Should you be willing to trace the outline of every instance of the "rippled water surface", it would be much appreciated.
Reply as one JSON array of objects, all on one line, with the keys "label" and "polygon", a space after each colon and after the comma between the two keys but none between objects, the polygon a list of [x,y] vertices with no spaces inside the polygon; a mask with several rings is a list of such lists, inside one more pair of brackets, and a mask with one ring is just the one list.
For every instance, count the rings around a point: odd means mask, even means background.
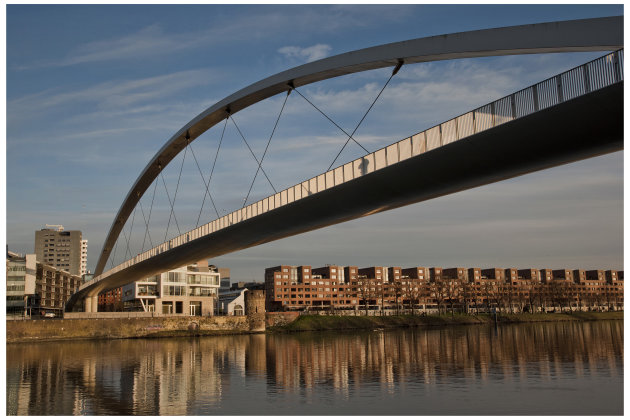
[{"label": "rippled water surface", "polygon": [[56,414],[101,415],[308,414],[477,414],[582,414],[623,414],[623,321],[600,321],[510,325],[498,327],[479,326],[342,333],[311,333],[168,339],[65,342],[7,345],[7,414],[30,415]]}]

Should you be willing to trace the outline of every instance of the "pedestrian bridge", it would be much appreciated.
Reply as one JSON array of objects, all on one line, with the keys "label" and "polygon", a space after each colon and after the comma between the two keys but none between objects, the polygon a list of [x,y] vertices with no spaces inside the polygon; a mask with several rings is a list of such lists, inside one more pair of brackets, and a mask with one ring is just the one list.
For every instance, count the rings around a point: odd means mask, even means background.
[{"label": "pedestrian bridge", "polygon": [[[235,93],[206,110],[174,135],[151,161],[131,189],[115,219],[103,249],[93,280],[83,284],[67,303],[66,310],[96,311],[97,293],[177,267],[323,227],[536,171],[623,149],[623,17],[613,17],[520,26],[469,32],[413,40],[355,51],[304,65],[273,76]],[[206,130],[241,109],[281,92],[290,92],[304,85],[340,75],[388,66],[395,67],[390,80],[402,65],[428,61],[486,56],[571,51],[613,51],[597,59],[528,87],[375,151],[208,222],[157,245],[106,271],[105,264],[124,225],[141,197],[168,162]]]}]

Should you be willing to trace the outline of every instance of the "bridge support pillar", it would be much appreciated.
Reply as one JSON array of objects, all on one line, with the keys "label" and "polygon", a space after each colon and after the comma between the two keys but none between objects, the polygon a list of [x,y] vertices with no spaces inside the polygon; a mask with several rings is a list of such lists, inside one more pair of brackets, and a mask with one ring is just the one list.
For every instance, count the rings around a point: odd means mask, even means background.
[{"label": "bridge support pillar", "polygon": [[98,312],[98,296],[89,296],[84,299],[85,306],[84,304],[85,312],[87,313],[91,313]]}]

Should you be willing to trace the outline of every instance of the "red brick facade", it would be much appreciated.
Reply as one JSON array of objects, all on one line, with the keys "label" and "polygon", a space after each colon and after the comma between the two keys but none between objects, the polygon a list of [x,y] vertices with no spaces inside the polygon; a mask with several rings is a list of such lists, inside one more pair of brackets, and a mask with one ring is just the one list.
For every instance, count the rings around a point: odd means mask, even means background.
[{"label": "red brick facade", "polygon": [[439,267],[415,267],[403,269],[399,267],[381,267],[329,266],[313,269],[309,266],[282,266],[265,269],[266,311],[341,310],[439,310],[478,311],[495,309],[509,311],[537,311],[543,308],[568,309],[623,308],[623,272],[595,270],[567,270],[499,268],[480,269],[459,267],[443,269]]}]

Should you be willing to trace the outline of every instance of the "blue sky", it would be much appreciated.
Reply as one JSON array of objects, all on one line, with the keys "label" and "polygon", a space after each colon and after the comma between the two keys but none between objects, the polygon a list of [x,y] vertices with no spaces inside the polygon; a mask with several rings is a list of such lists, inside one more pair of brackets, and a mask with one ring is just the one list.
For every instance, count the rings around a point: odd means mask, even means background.
[{"label": "blue sky", "polygon": [[[553,5],[443,5],[355,6],[173,5],[7,5],[6,89],[7,127],[6,166],[7,243],[12,251],[33,253],[34,231],[49,223],[81,230],[89,242],[88,267],[93,269],[114,216],[131,185],[154,154],[179,128],[217,101],[258,80],[312,60],[378,44],[461,31],[522,24],[623,14],[623,6]],[[264,268],[282,263],[299,264],[386,265],[623,268],[623,155],[619,152],[448,196],[279,241],[215,259],[214,264],[231,267],[234,280],[262,279]],[[487,58],[403,66],[358,131],[355,138],[372,151],[603,54],[583,53]],[[263,166],[278,190],[325,171],[346,138],[297,95],[290,95]],[[351,131],[391,72],[386,69],[335,79],[306,87],[300,90],[347,130]],[[232,124],[227,126],[213,181],[217,206],[221,214],[236,209],[243,201],[257,167]],[[261,156],[284,98],[282,94],[234,115],[256,155]],[[191,155],[187,155],[175,209],[181,231],[194,227],[205,189]],[[194,142],[192,147],[207,177],[223,127],[217,125]],[[170,209],[162,185],[158,187],[149,231],[154,243],[164,238]],[[116,262],[141,251],[145,233],[138,212],[128,251],[118,251]],[[174,192],[183,155],[178,156],[164,171],[170,195]],[[265,179],[258,176],[248,203],[273,192]],[[359,146],[348,145],[338,164],[363,155]],[[211,208],[205,203],[202,221],[211,220]],[[148,192],[142,200],[145,211],[150,207],[151,197]],[[178,233],[172,223],[167,236]]]}]

